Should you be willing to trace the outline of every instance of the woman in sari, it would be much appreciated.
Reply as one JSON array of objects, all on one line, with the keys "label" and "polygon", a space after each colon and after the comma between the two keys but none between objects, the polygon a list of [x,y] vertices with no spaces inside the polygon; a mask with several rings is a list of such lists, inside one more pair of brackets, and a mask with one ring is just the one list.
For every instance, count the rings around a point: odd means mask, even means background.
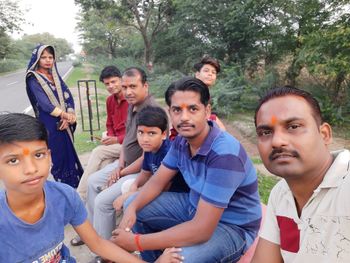
[{"label": "woman in sari", "polygon": [[55,180],[64,183],[68,184],[75,188],[77,187],[82,174],[83,170],[73,144],[73,135],[76,125],[76,118],[74,108],[74,101],[71,93],[61,77],[58,73],[55,58],[55,52],[53,46],[44,45],[40,45],[34,49],[26,74],[26,88],[28,96],[36,116],[45,126],[49,133],[49,147],[51,151],[53,164],[51,172]]}]

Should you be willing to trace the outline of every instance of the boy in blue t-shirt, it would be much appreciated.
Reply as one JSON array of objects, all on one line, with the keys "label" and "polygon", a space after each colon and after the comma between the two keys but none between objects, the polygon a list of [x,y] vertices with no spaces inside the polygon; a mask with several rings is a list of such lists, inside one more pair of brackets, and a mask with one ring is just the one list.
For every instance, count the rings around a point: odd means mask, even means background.
[{"label": "boy in blue t-shirt", "polygon": [[[162,108],[155,106],[147,106],[140,111],[137,120],[137,136],[138,142],[144,152],[141,174],[135,179],[130,179],[123,184],[122,188],[127,188],[129,184],[130,186],[129,190],[115,200],[113,205],[116,210],[120,210],[122,208],[124,201],[146,183],[151,176],[156,173],[163,160],[170,148],[172,142],[167,138],[168,126],[168,120],[167,115]],[[188,192],[189,189],[180,172],[173,179],[165,188],[164,190],[172,192]]]},{"label": "boy in blue t-shirt", "polygon": [[[118,262],[144,262],[107,240],[102,239],[95,231],[87,219],[87,214],[83,204],[75,190],[67,185],[56,182],[46,181],[50,171],[51,157],[47,142],[48,136],[45,127],[36,119],[28,115],[18,113],[0,114],[0,179],[4,182],[5,190],[0,190],[0,262],[27,262],[34,263],[49,262],[54,263],[62,262],[71,263],[76,261],[70,255],[69,250],[64,244],[64,226],[70,223],[88,247],[94,252],[110,260]],[[174,253],[180,250],[171,248],[156,262],[180,262],[181,260],[177,254],[174,261]]]}]

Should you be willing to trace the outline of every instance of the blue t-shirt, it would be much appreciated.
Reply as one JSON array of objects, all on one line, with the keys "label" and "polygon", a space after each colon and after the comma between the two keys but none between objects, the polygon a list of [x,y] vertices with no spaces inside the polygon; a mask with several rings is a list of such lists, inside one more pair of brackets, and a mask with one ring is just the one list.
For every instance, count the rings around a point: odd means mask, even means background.
[{"label": "blue t-shirt", "polygon": [[87,214],[83,203],[75,190],[66,184],[48,181],[44,184],[45,202],[45,209],[42,218],[34,224],[27,223],[16,217],[9,207],[7,201],[5,191],[0,191],[0,262],[17,263],[17,262],[26,263],[56,263],[64,261],[68,263],[75,262],[74,258],[70,257],[69,249],[63,244],[64,236],[64,226],[68,224],[75,226],[81,225],[87,218]]},{"label": "blue t-shirt", "polygon": [[[171,142],[169,139],[165,139],[162,144],[158,151],[155,153],[149,152],[145,152],[142,167],[143,170],[148,171],[152,173],[152,175],[155,174],[169,150],[171,146]],[[173,192],[186,192],[190,191],[181,173],[180,172],[176,174],[172,180],[171,185],[168,191]]]},{"label": "blue t-shirt", "polygon": [[245,233],[247,243],[248,247],[253,241],[256,236],[260,226],[261,216],[261,211],[260,200],[258,192],[258,183],[255,168],[241,144],[232,136],[226,132],[222,131],[209,120],[210,132],[198,151],[195,156],[191,156],[187,140],[181,136],[177,136],[163,162],[167,168],[181,171],[186,182],[190,189],[189,198],[191,204],[195,209],[200,198],[216,207],[225,208],[220,220],[221,222],[235,225],[240,227]]}]

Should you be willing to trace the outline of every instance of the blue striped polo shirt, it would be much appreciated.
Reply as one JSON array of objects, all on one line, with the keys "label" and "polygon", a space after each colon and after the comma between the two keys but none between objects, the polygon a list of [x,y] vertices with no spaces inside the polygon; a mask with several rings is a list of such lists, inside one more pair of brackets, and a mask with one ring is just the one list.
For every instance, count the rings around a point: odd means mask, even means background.
[{"label": "blue striped polo shirt", "polygon": [[247,247],[253,242],[259,230],[261,218],[261,211],[260,200],[258,192],[258,183],[255,169],[245,150],[238,140],[226,132],[221,131],[217,126],[208,120],[210,127],[210,132],[198,151],[195,156],[191,157],[189,146],[187,140],[181,136],[177,136],[164,160],[162,164],[170,169],[180,171],[184,178],[190,189],[189,198],[191,205],[196,208],[200,198],[216,207],[225,209],[219,222],[237,225],[245,232]]}]

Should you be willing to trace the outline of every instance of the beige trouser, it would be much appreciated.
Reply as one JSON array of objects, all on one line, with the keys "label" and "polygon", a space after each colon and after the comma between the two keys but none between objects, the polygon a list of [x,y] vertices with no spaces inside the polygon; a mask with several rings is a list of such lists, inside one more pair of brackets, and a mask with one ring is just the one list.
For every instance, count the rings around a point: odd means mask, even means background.
[{"label": "beige trouser", "polygon": [[118,142],[117,144],[105,145],[100,145],[93,149],[89,158],[88,163],[84,170],[84,172],[81,178],[78,186],[77,191],[81,198],[84,202],[86,201],[87,187],[87,181],[90,175],[97,171],[101,169],[108,164],[113,162],[119,158],[122,147]]}]

